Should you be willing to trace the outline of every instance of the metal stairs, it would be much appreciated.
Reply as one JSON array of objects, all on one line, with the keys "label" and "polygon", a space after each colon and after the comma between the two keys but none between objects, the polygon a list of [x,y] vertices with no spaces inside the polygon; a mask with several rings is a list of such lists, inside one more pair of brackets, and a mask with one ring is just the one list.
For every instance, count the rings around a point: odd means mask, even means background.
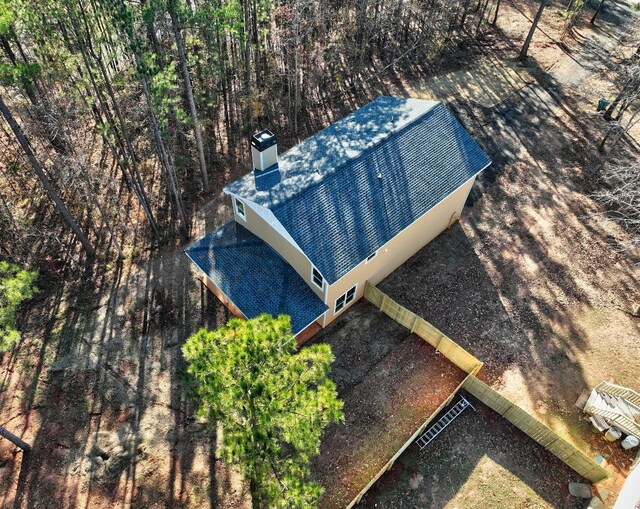
[{"label": "metal stairs", "polygon": [[461,396],[459,401],[422,435],[415,441],[418,446],[421,451],[433,440],[457,417],[469,406],[473,407],[469,401],[462,396]]}]

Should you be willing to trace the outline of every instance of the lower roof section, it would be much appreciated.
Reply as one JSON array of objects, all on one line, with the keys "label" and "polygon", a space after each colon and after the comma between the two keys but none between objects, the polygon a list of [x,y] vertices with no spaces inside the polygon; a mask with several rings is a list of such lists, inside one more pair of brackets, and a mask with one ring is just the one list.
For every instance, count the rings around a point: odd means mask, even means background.
[{"label": "lower roof section", "polygon": [[322,315],[328,308],[309,287],[308,285],[280,255],[261,239],[233,220],[188,247],[185,252],[194,263],[247,318],[253,318],[265,312],[273,316],[284,314],[291,316],[292,333],[297,334]]}]

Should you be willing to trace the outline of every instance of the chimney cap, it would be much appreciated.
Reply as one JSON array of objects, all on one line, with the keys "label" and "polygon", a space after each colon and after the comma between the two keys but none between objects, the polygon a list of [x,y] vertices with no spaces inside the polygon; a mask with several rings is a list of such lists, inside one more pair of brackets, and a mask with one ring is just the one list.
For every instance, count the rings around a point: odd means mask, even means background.
[{"label": "chimney cap", "polygon": [[270,130],[266,129],[253,135],[251,139],[251,146],[256,148],[257,150],[261,152],[276,144],[277,143],[276,136]]}]

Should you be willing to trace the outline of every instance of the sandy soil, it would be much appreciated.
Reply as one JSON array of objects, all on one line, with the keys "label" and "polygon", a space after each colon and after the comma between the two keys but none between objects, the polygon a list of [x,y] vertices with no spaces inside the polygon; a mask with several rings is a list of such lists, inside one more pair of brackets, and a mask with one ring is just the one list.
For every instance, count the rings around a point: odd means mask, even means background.
[{"label": "sandy soil", "polygon": [[[638,320],[627,313],[632,302],[638,302],[638,260],[620,250],[628,236],[618,226],[595,215],[603,210],[590,198],[603,157],[594,149],[607,128],[594,110],[597,97],[615,93],[611,72],[625,51],[620,25],[627,17],[619,1],[607,9],[595,28],[580,24],[575,37],[560,41],[559,0],[547,10],[532,45],[526,71],[536,80],[492,109],[454,98],[448,103],[495,161],[476,185],[462,221],[424,249],[383,284],[383,290],[436,325],[486,363],[485,379],[593,455],[601,451],[616,467],[610,487],[615,494],[629,461],[584,424],[573,402],[582,389],[605,379],[634,386],[639,371]],[[45,291],[23,320],[24,341],[0,361],[0,423],[34,445],[28,466],[6,441],[0,442],[1,508],[217,507],[238,509],[249,506],[246,487],[235,471],[216,459],[216,434],[196,421],[181,376],[184,367],[178,349],[189,334],[202,326],[213,327],[226,321],[229,313],[195,283],[181,245],[167,242],[159,251],[140,245],[124,266],[102,268],[75,281],[54,278],[40,283]],[[431,78],[484,62],[489,65],[509,60],[511,68],[537,3],[505,1],[497,29],[476,45],[462,45],[435,66],[391,70],[367,80],[332,104],[310,112],[308,135],[380,94],[418,96]],[[228,204],[217,195],[204,207],[199,234],[209,231],[229,219]],[[359,355],[376,353],[373,366],[396,347],[378,334]],[[337,367],[356,383],[358,361]],[[221,180],[234,178],[244,171],[241,163],[225,172]],[[623,141],[615,154],[632,151],[632,145]]]},{"label": "sandy soil", "polygon": [[[581,25],[577,36],[582,46],[569,52],[561,45],[555,16],[543,18],[543,34],[535,39],[527,69],[537,79],[492,109],[451,98],[449,104],[489,152],[495,164],[478,180],[460,224],[448,230],[380,284],[380,288],[401,303],[427,319],[486,363],[481,377],[591,455],[603,454],[612,466],[613,478],[604,485],[617,492],[634,455],[606,442],[586,424],[580,411],[573,404],[581,392],[605,379],[636,388],[640,362],[638,351],[640,321],[629,313],[634,302],[640,301],[638,258],[622,248],[629,237],[617,225],[601,216],[602,209],[589,195],[597,187],[597,171],[605,158],[595,150],[604,129],[593,105],[604,91],[602,75],[611,71],[597,59],[608,58],[612,67],[625,48],[611,42],[611,36],[620,35],[615,24],[621,14],[614,10],[600,19],[597,30]],[[528,21],[507,2],[508,22],[501,25],[505,36],[514,37]],[[623,143],[617,149],[619,156],[631,148]],[[594,74],[594,68],[605,69]]]},{"label": "sandy soil", "polygon": [[[143,254],[131,264],[115,267],[106,278],[76,282],[76,286],[61,280],[44,281],[44,297],[31,308],[24,322],[24,339],[12,355],[5,355],[0,366],[0,423],[34,446],[27,463],[4,440],[0,442],[0,485],[10,487],[0,494],[0,508],[112,508],[115,504],[130,508],[167,507],[249,507],[246,487],[235,471],[216,459],[217,434],[193,419],[194,410],[180,375],[184,367],[179,347],[189,334],[202,326],[214,327],[229,319],[229,312],[198,286],[180,246],[166,245],[162,253]],[[212,202],[201,222],[210,225],[228,219],[228,210]]]}]

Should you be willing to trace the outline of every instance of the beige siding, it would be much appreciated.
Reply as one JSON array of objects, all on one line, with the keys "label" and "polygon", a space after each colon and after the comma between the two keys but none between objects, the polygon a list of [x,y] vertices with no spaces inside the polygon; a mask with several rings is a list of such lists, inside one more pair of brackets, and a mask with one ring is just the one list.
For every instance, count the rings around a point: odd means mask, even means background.
[{"label": "beige siding", "polygon": [[[379,249],[375,258],[368,262],[362,262],[335,283],[329,287],[327,304],[330,309],[326,312],[323,327],[331,322],[337,316],[333,312],[336,299],[357,283],[356,301],[363,296],[366,280],[370,281],[374,285],[378,283],[449,226],[452,220],[460,214],[475,180],[474,177]],[[338,314],[342,313],[347,308],[343,308]]]},{"label": "beige siding", "polygon": [[249,206],[245,204],[246,221],[237,214],[234,207],[235,219],[238,223],[246,228],[266,242],[284,258],[308,284],[311,289],[317,294],[320,299],[324,301],[324,292],[311,282],[311,263],[307,257],[295,246],[272,226],[267,220],[259,215]]}]

